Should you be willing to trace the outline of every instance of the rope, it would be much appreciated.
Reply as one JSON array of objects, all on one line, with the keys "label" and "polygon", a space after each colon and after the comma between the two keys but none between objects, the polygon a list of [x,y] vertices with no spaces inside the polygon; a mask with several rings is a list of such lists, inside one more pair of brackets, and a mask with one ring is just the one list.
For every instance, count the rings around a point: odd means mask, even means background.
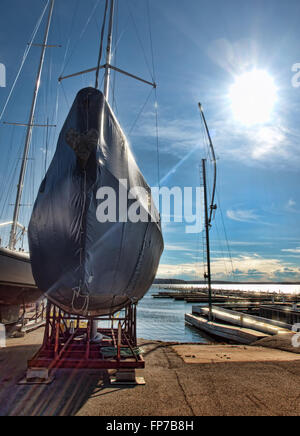
[{"label": "rope", "polygon": [[[72,289],[73,290],[72,307],[75,313],[81,312],[85,315],[88,309],[89,305],[89,301],[90,297],[89,294],[81,294],[82,283],[82,279],[84,275],[83,254],[84,249],[83,244],[83,221],[85,212],[86,202],[86,186],[87,182],[86,177],[86,172],[84,169],[83,190],[83,197],[82,212],[80,220],[80,255],[79,264],[81,277],[79,282],[79,286]],[[85,300],[81,309],[76,309],[74,305],[75,299],[79,298],[84,298]],[[87,122],[88,125],[88,119]]]},{"label": "rope", "polygon": [[[72,289],[73,293],[73,297],[72,300],[71,305],[73,312],[77,313],[81,313],[84,315],[86,315],[87,311],[88,311],[90,295],[88,294],[81,294],[81,287],[79,284],[79,287],[76,287]],[[75,304],[75,299],[79,299],[80,298],[84,298],[84,302],[81,308],[75,308],[74,302]]]}]

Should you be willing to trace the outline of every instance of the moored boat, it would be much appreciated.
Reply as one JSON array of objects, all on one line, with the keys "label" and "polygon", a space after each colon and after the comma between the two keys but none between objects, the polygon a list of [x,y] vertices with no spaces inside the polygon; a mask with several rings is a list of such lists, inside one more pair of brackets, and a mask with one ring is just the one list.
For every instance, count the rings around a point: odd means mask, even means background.
[{"label": "moored boat", "polygon": [[[29,154],[32,138],[32,132],[35,125],[35,116],[37,100],[40,86],[51,21],[53,16],[54,0],[50,0],[44,8],[39,22],[40,24],[48,8],[48,17],[43,42],[41,45],[41,54],[35,84],[29,119],[27,124],[15,123],[5,123],[14,125],[25,126],[27,130],[21,166],[17,188],[16,199],[14,205],[13,221],[9,222],[0,223],[0,227],[11,226],[9,242],[7,247],[1,247],[0,241],[0,323],[9,324],[17,323],[19,319],[21,305],[29,303],[33,303],[42,296],[42,292],[37,288],[32,274],[29,254],[23,251],[21,242],[25,236],[27,228],[19,223],[20,210],[25,181],[26,172],[29,158]],[[29,46],[33,46],[33,38]]]}]

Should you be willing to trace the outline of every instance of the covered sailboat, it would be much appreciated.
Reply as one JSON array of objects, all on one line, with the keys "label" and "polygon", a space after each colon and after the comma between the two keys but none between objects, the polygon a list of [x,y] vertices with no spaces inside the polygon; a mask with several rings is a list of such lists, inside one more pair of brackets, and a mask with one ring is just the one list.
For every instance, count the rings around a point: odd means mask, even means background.
[{"label": "covered sailboat", "polygon": [[[68,313],[92,316],[111,314],[131,303],[137,302],[149,289],[155,277],[163,249],[163,242],[159,214],[152,201],[151,191],[137,165],[124,134],[108,102],[110,63],[112,22],[114,2],[111,0],[109,33],[105,69],[104,94],[96,88],[84,88],[78,93],[60,134],[55,155],[39,191],[32,214],[28,232],[33,275],[39,288],[46,293],[48,299]],[[100,213],[111,207],[114,213]],[[132,220],[132,209],[137,212]],[[98,74],[101,67],[94,68]]]}]

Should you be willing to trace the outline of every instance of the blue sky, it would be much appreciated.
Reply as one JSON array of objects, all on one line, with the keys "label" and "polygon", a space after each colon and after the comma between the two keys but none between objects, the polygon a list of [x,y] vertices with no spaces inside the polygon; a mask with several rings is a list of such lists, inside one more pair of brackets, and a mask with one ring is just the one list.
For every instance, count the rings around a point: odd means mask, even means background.
[{"label": "blue sky", "polygon": [[[212,246],[212,271],[215,279],[254,280],[300,280],[300,213],[299,178],[300,148],[299,107],[300,89],[292,86],[292,65],[300,62],[299,41],[300,4],[298,0],[223,1],[219,0],[149,0],[151,19],[158,101],[160,180],[171,172],[163,184],[167,186],[199,186],[199,165],[205,154],[202,131],[197,103],[202,101],[218,158],[218,208],[211,232]],[[77,91],[94,83],[94,74],[68,80],[59,86],[56,78],[63,72],[68,74],[96,65],[104,0],[57,0],[49,40],[50,44],[61,44],[62,48],[50,48],[47,53],[36,118],[40,122],[57,123],[57,128],[51,130],[48,140],[48,164],[54,151],[57,136]],[[121,124],[128,136],[139,165],[150,185],[156,187],[158,179],[154,98],[153,91],[132,132],[131,128],[151,89],[147,86],[118,75],[113,82],[115,99],[111,101]],[[3,107],[19,67],[25,48],[46,1],[34,0],[2,0],[0,22],[0,62],[6,66],[7,88],[0,88],[0,109]],[[146,0],[119,0],[116,34],[118,42],[113,64],[151,81],[152,67]],[[234,118],[228,96],[230,88],[238,76],[254,68],[267,71],[276,84],[278,96],[271,118],[267,123],[245,126]],[[158,276],[197,279],[202,279],[202,235],[185,234],[185,224],[171,223],[163,224],[166,247],[161,262]],[[17,181],[11,170],[20,164],[21,149],[24,139],[24,128],[0,126],[1,157],[0,162],[0,222],[10,219]],[[1,121],[23,122],[27,120],[40,49],[32,47],[14,92]],[[46,133],[44,129],[35,129],[33,143],[22,210],[21,221],[26,223],[30,216],[30,208],[45,168]],[[41,42],[44,20],[34,42]],[[58,111],[56,115],[56,98],[58,94]],[[211,164],[208,172],[211,179]]]}]

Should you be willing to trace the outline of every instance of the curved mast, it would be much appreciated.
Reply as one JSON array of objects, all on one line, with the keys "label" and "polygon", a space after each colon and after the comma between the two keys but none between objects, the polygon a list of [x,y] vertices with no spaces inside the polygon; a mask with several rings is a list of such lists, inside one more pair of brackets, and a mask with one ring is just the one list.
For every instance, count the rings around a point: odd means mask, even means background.
[{"label": "curved mast", "polygon": [[24,185],[24,181],[26,173],[28,158],[31,142],[32,136],[32,132],[34,125],[34,120],[37,100],[40,84],[43,66],[44,62],[48,39],[51,21],[52,18],[55,0],[51,0],[48,18],[40,59],[36,80],[33,98],[31,108],[30,115],[27,127],[27,131],[21,167],[17,189],[17,192],[12,225],[10,234],[9,245],[9,249],[14,250],[16,245],[16,235],[17,231],[18,221],[20,210],[20,206]]},{"label": "curved mast", "polygon": [[208,204],[207,191],[206,166],[206,159],[202,159],[202,174],[203,178],[204,198],[205,225],[206,241],[207,270],[207,273],[204,274],[204,278],[208,280],[209,311],[208,316],[208,320],[211,321],[212,319],[212,284],[211,275],[210,252],[210,239],[209,235],[210,231],[213,212],[217,209],[215,201],[217,174],[216,158],[214,148],[201,103],[198,104],[198,105],[209,141],[210,150],[211,152],[214,169],[213,186],[211,200],[210,205]]},{"label": "curved mast", "polygon": [[198,103],[199,108],[208,138],[209,142],[209,144],[212,156],[212,160],[214,167],[214,172],[213,187],[211,201],[209,209],[210,209],[208,221],[209,226],[211,225],[212,217],[213,212],[217,209],[217,207],[215,203],[216,185],[217,177],[217,171],[216,158],[214,148],[210,134],[202,106],[201,103]]}]

